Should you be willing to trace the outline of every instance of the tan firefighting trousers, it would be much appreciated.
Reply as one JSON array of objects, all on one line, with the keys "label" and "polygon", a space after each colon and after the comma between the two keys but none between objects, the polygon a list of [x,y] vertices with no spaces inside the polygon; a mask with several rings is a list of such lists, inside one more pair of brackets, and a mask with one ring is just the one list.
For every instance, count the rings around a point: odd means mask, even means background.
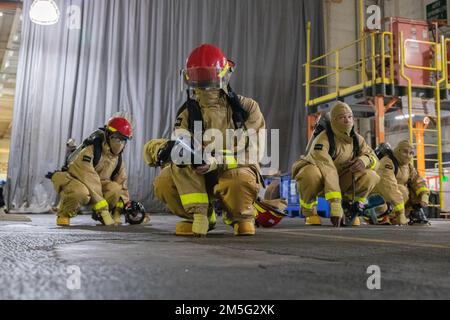
[{"label": "tan firefighting trousers", "polygon": [[[324,191],[324,180],[321,172],[317,166],[311,164],[303,167],[296,176],[298,189],[300,194],[300,199],[302,214],[307,217],[315,214],[318,202],[317,197]],[[351,172],[349,171],[341,176],[339,180],[342,197],[346,200],[352,200],[362,202],[366,202],[367,197],[376,186],[380,179],[374,170],[366,170],[362,172],[354,174],[355,182],[355,190],[353,190],[353,178]]]},{"label": "tan firefighting trousers", "polygon": [[[91,197],[90,199],[89,191],[84,184],[67,173],[65,172],[60,172],[55,180],[54,186],[60,197],[60,201],[58,211],[58,216],[65,217],[75,217],[79,208],[90,203]],[[111,181],[102,181],[102,189],[104,198],[108,202],[109,210],[113,210],[121,198],[122,194],[122,186],[115,182]]]},{"label": "tan firefighting trousers", "polygon": [[228,170],[219,170],[206,175],[200,175],[194,172],[190,166],[180,168],[173,164],[162,169],[161,174],[154,180],[154,189],[156,197],[164,203],[165,203],[171,212],[178,216],[192,221],[194,213],[208,214],[211,202],[215,198],[220,200],[226,211],[227,216],[235,222],[251,219],[254,219],[255,214],[253,204],[257,197],[259,187],[257,175],[251,168],[244,167]]},{"label": "tan firefighting trousers", "polygon": [[[411,190],[406,186],[402,185],[398,185],[398,189],[402,194],[404,201],[405,213],[406,217],[409,217],[414,205],[420,203],[420,197],[418,196]],[[377,207],[375,210],[377,214],[382,214],[386,212],[388,208],[387,204]],[[373,190],[372,194],[377,194],[383,197],[379,191],[377,190],[378,186]]]}]

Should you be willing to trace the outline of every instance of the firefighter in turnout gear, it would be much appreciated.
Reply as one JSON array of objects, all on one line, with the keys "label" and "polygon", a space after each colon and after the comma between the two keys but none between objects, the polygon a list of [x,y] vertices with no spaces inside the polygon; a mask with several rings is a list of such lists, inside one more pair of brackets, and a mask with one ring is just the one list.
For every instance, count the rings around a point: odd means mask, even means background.
[{"label": "firefighter in turnout gear", "polygon": [[327,128],[314,137],[307,152],[306,156],[302,156],[293,166],[292,173],[297,182],[300,195],[301,209],[308,225],[321,225],[321,220],[317,213],[317,197],[323,194],[330,205],[331,213],[331,220],[334,226],[338,227],[342,224],[344,216],[343,204],[352,203],[347,212],[347,224],[358,225],[360,222],[358,216],[362,215],[367,197],[376,185],[380,179],[375,170],[378,164],[378,160],[372,149],[367,145],[362,136],[354,132],[354,125],[353,112],[347,104],[338,102],[331,110]]},{"label": "firefighter in turnout gear", "polygon": [[387,211],[389,203],[393,209],[391,213],[387,217],[389,221],[385,221],[385,224],[404,225],[408,223],[407,216],[412,224],[416,222],[424,224],[428,222],[421,209],[428,206],[430,192],[427,187],[425,179],[418,174],[412,163],[414,153],[413,146],[406,140],[400,142],[393,152],[388,154],[381,158],[379,167],[377,171],[381,179],[373,192],[382,196],[386,203],[383,207],[378,208],[377,212],[381,214]]},{"label": "firefighter in turnout gear", "polygon": [[[173,161],[166,165],[154,182],[155,197],[164,202],[172,213],[184,219],[176,224],[176,235],[184,235],[205,236],[215,225],[216,216],[213,204],[219,203],[225,222],[233,227],[235,236],[255,235],[255,210],[253,206],[258,194],[261,180],[258,160],[252,161],[247,156],[245,161],[240,161],[240,155],[248,156],[258,154],[258,144],[253,142],[259,131],[265,128],[265,121],[258,104],[252,99],[236,95],[228,85],[230,76],[233,70],[234,63],[226,58],[220,49],[212,45],[204,44],[192,51],[187,61],[186,67],[183,71],[184,81],[193,92],[193,96],[188,92],[188,99],[178,113],[175,125],[175,137],[179,131],[193,132],[195,122],[200,124],[203,141],[200,145],[200,151],[207,149],[214,150],[202,163],[182,165]],[[167,152],[170,141],[156,139],[148,142],[144,149],[144,159],[148,165],[160,165],[159,156]],[[242,131],[246,137],[235,143],[227,144],[227,133],[230,129]],[[211,128],[215,130],[216,138],[208,141],[206,137]]]},{"label": "firefighter in turnout gear", "polygon": [[50,176],[56,191],[60,197],[57,215],[57,226],[69,226],[71,218],[75,217],[80,207],[86,205],[91,205],[94,212],[93,218],[105,225],[121,224],[121,214],[125,204],[129,201],[129,197],[127,185],[127,176],[122,158],[122,153],[128,140],[132,138],[132,127],[128,119],[122,116],[113,116],[107,123],[104,128],[99,129],[66,159],[66,164],[61,171],[57,171]]}]

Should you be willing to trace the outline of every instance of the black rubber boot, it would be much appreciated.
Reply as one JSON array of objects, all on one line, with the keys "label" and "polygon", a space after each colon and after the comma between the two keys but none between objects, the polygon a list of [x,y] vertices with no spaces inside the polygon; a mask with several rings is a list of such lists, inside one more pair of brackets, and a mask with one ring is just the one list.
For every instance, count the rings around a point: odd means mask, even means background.
[{"label": "black rubber boot", "polygon": [[419,224],[422,225],[428,225],[430,224],[423,209],[420,205],[415,205],[412,210],[409,217],[410,218],[409,225]]},{"label": "black rubber boot", "polygon": [[356,202],[352,203],[343,204],[345,216],[345,223],[344,225],[349,227],[352,226],[356,218],[364,215],[365,207],[364,203],[359,202]]}]

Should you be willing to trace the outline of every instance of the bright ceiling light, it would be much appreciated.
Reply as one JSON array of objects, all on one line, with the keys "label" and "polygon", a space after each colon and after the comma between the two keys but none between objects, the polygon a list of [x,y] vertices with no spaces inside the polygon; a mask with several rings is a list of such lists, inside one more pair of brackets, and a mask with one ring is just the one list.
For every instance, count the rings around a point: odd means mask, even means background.
[{"label": "bright ceiling light", "polygon": [[32,4],[29,12],[29,16],[32,22],[41,25],[49,25],[56,24],[59,20],[60,12],[56,3],[52,0],[34,0]]},{"label": "bright ceiling light", "polygon": [[[396,116],[395,119],[396,120],[404,120],[409,119],[409,115],[398,115],[400,116]],[[412,118],[416,117],[414,116],[416,115],[412,114]]]}]

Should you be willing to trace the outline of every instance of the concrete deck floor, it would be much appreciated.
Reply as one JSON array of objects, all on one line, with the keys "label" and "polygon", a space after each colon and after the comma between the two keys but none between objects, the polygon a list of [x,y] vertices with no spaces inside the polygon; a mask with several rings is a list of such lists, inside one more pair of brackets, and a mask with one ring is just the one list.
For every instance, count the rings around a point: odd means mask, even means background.
[{"label": "concrete deck floor", "polygon": [[[450,222],[436,220],[431,227],[380,227],[368,226],[337,230],[328,225],[320,227],[306,227],[301,219],[286,219],[275,229],[259,229],[255,237],[233,237],[231,228],[221,224],[205,240],[174,236],[174,227],[178,218],[165,215],[153,216],[151,226],[97,227],[88,215],[77,217],[70,228],[55,227],[53,215],[30,215],[32,222],[0,222],[0,299],[352,299],[450,299]],[[377,265],[381,270],[381,290],[368,290],[367,285],[367,267]],[[76,286],[70,266],[77,266],[81,274],[80,289],[71,290],[71,284]]]}]

